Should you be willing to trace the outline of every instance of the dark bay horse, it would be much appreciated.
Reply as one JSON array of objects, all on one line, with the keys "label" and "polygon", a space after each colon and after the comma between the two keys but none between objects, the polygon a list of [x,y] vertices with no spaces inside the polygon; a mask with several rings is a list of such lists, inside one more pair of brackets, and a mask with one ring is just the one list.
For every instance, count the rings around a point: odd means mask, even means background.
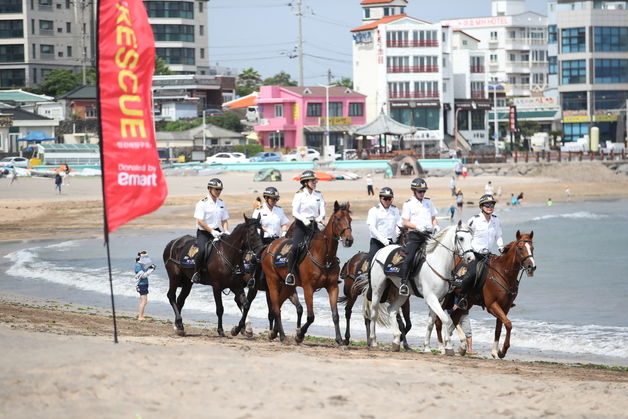
[{"label": "dark bay horse", "polygon": [[[350,247],[353,242],[351,227],[350,205],[346,203],[341,205],[336,200],[333,213],[323,231],[315,233],[312,237],[310,244],[302,261],[295,272],[296,285],[303,288],[307,311],[307,319],[305,324],[297,330],[295,339],[298,344],[302,342],[309,327],[314,322],[313,299],[313,292],[324,287],[328,293],[336,334],[336,341],[340,346],[342,342],[339,325],[339,318],[337,309],[339,262],[337,255],[338,241],[342,240],[344,247]],[[284,301],[294,293],[295,287],[286,285],[284,279],[288,272],[286,266],[275,266],[274,259],[276,253],[287,239],[277,239],[262,252],[261,261],[275,318],[274,327],[269,339],[273,339],[279,334],[281,342],[285,340],[285,335],[281,319],[281,307]]]},{"label": "dark bay horse", "polygon": [[[212,286],[218,320],[218,335],[225,337],[222,321],[224,309],[222,301],[222,291],[229,288],[235,295],[234,299],[242,313],[242,317],[238,325],[233,328],[231,332],[234,336],[243,330],[250,305],[249,301],[243,292],[246,285],[243,274],[241,272],[243,255],[247,252],[261,249],[263,245],[258,230],[261,226],[258,218],[249,218],[244,216],[245,222],[236,226],[231,234],[227,236],[222,236],[217,240],[209,244],[212,248],[206,267],[209,274],[202,277],[201,284]],[[182,336],[185,334],[182,320],[181,311],[192,287],[191,278],[194,272],[194,267],[182,266],[181,261],[192,244],[196,243],[197,238],[187,235],[170,241],[166,246],[163,253],[164,264],[169,278],[169,288],[167,296],[175,314],[175,329],[177,334]],[[177,298],[176,293],[178,288],[182,288]]]},{"label": "dark bay horse", "polygon": [[[486,280],[480,290],[475,289],[470,293],[468,298],[469,308],[474,304],[480,305],[486,308],[488,312],[496,318],[495,336],[491,353],[494,358],[504,358],[510,346],[510,337],[512,324],[507,315],[518,294],[519,283],[524,270],[529,278],[534,275],[536,264],[534,258],[533,231],[528,234],[517,231],[516,240],[509,243],[505,246],[502,255],[491,257],[485,274]],[[503,347],[499,350],[499,342],[503,325],[507,329]],[[456,326],[462,313],[457,309],[452,315],[452,320]],[[436,323],[437,331],[440,337],[440,325],[438,321]],[[461,337],[461,341],[465,338]]]},{"label": "dark bay horse", "polygon": [[[345,334],[345,345],[348,345],[350,340],[350,322],[352,314],[352,309],[360,293],[358,289],[354,286],[358,277],[358,272],[368,270],[368,253],[362,252],[358,252],[347,261],[343,266],[340,272],[340,277],[343,281],[343,296],[339,297],[338,303],[345,304],[346,329]],[[402,305],[401,309],[403,316],[403,320],[401,320],[401,316],[397,314],[397,321],[402,332],[402,341],[405,349],[409,351],[410,347],[407,342],[406,335],[410,330],[412,326],[410,315],[410,306],[409,299]],[[407,235],[407,228],[403,227],[396,244],[404,246]],[[369,341],[370,331],[370,318],[365,317],[364,321],[366,329],[367,341]],[[393,298],[392,294],[388,294],[388,299]]]}]

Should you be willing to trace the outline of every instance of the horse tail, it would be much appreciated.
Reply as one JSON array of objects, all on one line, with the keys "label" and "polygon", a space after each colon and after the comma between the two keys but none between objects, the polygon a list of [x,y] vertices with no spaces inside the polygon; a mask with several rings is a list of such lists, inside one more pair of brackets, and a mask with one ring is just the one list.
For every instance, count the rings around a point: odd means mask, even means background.
[{"label": "horse tail", "polygon": [[[371,295],[370,278],[366,277],[362,277],[355,282],[352,288],[352,292],[356,292],[364,297],[363,302],[363,312],[364,318],[371,318],[371,302],[369,296]],[[376,320],[377,324],[384,327],[390,327],[390,319],[387,313],[387,310],[384,304],[378,302],[378,316]]]},{"label": "horse tail", "polygon": [[337,303],[340,304],[345,304],[347,302],[348,298],[349,297],[343,296],[339,296],[337,300]]}]

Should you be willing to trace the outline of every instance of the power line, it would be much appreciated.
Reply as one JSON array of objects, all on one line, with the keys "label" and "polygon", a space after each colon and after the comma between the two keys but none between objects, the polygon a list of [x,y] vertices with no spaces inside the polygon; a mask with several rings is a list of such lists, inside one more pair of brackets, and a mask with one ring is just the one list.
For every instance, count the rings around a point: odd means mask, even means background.
[{"label": "power line", "polygon": [[306,56],[317,59],[328,61],[343,63],[347,64],[351,64],[353,62],[352,61],[337,59],[326,57],[319,56],[311,54],[303,54]]}]

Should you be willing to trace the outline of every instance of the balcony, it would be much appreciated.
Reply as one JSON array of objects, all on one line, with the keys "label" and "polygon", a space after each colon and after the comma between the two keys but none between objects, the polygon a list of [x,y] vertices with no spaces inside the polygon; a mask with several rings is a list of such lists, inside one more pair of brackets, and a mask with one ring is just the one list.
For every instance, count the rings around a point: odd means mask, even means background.
[{"label": "balcony", "polygon": [[485,71],[485,67],[483,66],[470,66],[470,72],[473,73],[484,73]]},{"label": "balcony", "polygon": [[388,48],[403,48],[426,47],[438,47],[439,45],[438,40],[434,40],[402,41],[393,41],[389,40],[386,44]]},{"label": "balcony", "polygon": [[474,99],[482,99],[486,98],[485,91],[481,90],[472,90],[471,93],[471,98]]},{"label": "balcony", "polygon": [[393,92],[389,92],[389,99],[411,99],[432,98],[439,98],[439,90],[432,90],[430,91],[411,91]]},{"label": "balcony", "polygon": [[439,65],[425,65],[423,66],[387,66],[387,73],[433,73],[439,71]]}]

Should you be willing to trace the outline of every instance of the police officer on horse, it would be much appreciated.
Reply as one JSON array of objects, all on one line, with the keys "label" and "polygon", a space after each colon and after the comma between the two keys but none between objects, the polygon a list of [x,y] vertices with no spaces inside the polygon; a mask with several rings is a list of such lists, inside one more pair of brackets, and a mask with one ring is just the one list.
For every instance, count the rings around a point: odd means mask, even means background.
[{"label": "police officer on horse", "polygon": [[399,226],[401,219],[399,210],[396,206],[392,204],[394,197],[393,190],[389,187],[382,187],[379,192],[379,197],[380,203],[369,210],[366,222],[368,226],[370,235],[369,260],[371,260],[376,252],[387,245],[395,243],[399,236]]},{"label": "police officer on horse", "polygon": [[399,289],[399,294],[403,296],[409,296],[408,282],[412,273],[413,262],[416,254],[425,244],[430,235],[439,231],[440,229],[436,216],[438,212],[429,198],[424,196],[428,188],[424,179],[420,178],[415,178],[411,184],[411,189],[413,193],[413,197],[404,202],[401,215],[403,226],[409,229],[407,240],[405,246],[407,255],[404,261],[403,273]]},{"label": "police officer on horse", "polygon": [[252,214],[252,218],[260,217],[260,223],[262,227],[262,240],[265,246],[275,239],[284,236],[290,223],[283,210],[277,203],[280,198],[279,192],[276,188],[271,186],[266,188],[263,192],[264,203],[260,203],[260,207],[254,210]]},{"label": "police officer on horse", "polygon": [[468,224],[473,234],[472,243],[471,243],[475,256],[475,260],[468,265],[462,262],[454,270],[455,274],[452,283],[454,291],[460,297],[456,305],[464,310],[468,307],[466,296],[476,277],[478,270],[483,271],[483,266],[487,264],[493,248],[498,247],[500,252],[503,250],[502,228],[499,218],[493,213],[496,201],[491,194],[484,194],[479,201],[480,213],[470,218]]}]

